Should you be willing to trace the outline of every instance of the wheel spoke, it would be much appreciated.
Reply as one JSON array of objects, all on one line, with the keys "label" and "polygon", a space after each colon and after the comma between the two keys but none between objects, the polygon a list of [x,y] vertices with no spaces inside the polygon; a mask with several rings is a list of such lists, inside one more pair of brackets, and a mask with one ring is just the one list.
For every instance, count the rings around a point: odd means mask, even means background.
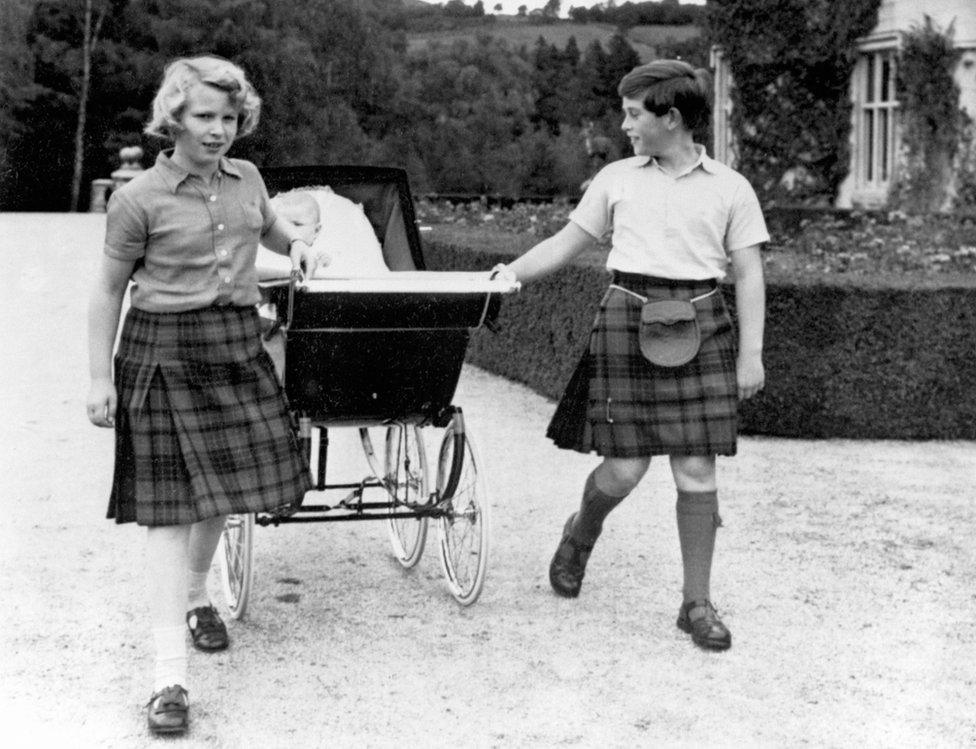
[{"label": "wheel spoke", "polygon": [[438,476],[439,495],[443,496],[451,481],[451,474],[455,461],[455,452],[459,446],[463,450],[460,471],[453,494],[447,501],[447,511],[439,521],[441,534],[441,561],[452,594],[462,605],[471,605],[480,594],[486,571],[489,533],[487,487],[473,443],[466,432],[463,438],[456,436],[456,426],[452,423],[446,431],[441,449]]}]

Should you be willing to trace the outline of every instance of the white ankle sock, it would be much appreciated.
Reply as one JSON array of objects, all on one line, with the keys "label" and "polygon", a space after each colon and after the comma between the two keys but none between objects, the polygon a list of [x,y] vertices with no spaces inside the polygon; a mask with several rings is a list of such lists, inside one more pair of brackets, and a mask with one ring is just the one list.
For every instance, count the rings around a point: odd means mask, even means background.
[{"label": "white ankle sock", "polygon": [[201,572],[188,571],[188,602],[187,611],[200,607],[204,607],[210,605],[210,600],[207,587],[209,573],[209,569]]},{"label": "white ankle sock", "polygon": [[157,692],[166,687],[178,684],[186,688],[187,664],[186,627],[182,626],[153,628],[152,633],[155,645],[156,654],[153,693]]}]

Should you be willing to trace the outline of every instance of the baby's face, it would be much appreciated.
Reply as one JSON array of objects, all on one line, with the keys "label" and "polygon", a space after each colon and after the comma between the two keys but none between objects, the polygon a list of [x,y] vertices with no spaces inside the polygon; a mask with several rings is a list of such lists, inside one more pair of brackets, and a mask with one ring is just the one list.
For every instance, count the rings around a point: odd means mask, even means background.
[{"label": "baby's face", "polygon": [[314,242],[319,229],[318,208],[314,203],[306,204],[284,204],[280,203],[275,206],[277,214],[295,225],[299,232],[299,236],[310,245]]}]

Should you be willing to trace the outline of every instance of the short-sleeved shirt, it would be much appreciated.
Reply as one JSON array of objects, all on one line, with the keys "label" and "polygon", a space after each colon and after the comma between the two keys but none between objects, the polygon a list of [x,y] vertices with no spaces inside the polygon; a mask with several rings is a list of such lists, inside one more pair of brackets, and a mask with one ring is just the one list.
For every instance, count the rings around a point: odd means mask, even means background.
[{"label": "short-sleeved shirt", "polygon": [[160,153],[154,166],[112,193],[107,208],[107,226],[104,253],[116,259],[135,261],[131,299],[132,306],[150,312],[177,312],[217,305],[249,306],[261,302],[254,261],[259,240],[277,221],[263,181],[256,167],[248,161],[222,158],[211,183],[176,166],[168,153]]},{"label": "short-sleeved shirt", "polygon": [[693,166],[676,176],[670,175],[648,156],[637,156],[610,163],[597,174],[569,218],[592,236],[599,238],[612,229],[612,245],[607,260],[608,269],[672,279],[691,280],[721,279],[725,278],[731,252],[770,240],[755,192],[744,177],[734,170],[708,157],[699,145],[699,158]]}]

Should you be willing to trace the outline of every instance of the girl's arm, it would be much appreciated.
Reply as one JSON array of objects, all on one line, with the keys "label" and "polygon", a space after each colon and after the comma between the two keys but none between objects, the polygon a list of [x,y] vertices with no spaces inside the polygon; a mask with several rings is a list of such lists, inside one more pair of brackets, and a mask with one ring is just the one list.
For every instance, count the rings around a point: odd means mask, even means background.
[{"label": "girl's arm", "polygon": [[319,265],[328,265],[330,259],[327,254],[314,251],[310,245],[302,238],[298,229],[290,222],[279,215],[276,221],[260,241],[269,249],[280,254],[287,255],[291,258],[293,270],[301,268],[303,263],[305,267],[305,278],[311,278]]},{"label": "girl's arm", "polygon": [[551,273],[568,263],[594,241],[593,237],[574,222],[568,222],[559,232],[537,244],[505,268],[513,274],[519,282],[526,283]]},{"label": "girl's arm", "polygon": [[98,427],[114,427],[117,402],[117,394],[112,378],[112,353],[119,322],[123,297],[136,262],[103,256],[96,278],[89,304],[88,317],[89,357],[91,383],[87,404],[87,414],[90,421]]},{"label": "girl's arm", "polygon": [[748,247],[733,251],[731,257],[735,280],[736,307],[739,331],[739,348],[737,362],[737,379],[739,399],[748,399],[764,387],[764,370],[762,359],[765,312],[765,291],[763,267],[759,244]]}]

